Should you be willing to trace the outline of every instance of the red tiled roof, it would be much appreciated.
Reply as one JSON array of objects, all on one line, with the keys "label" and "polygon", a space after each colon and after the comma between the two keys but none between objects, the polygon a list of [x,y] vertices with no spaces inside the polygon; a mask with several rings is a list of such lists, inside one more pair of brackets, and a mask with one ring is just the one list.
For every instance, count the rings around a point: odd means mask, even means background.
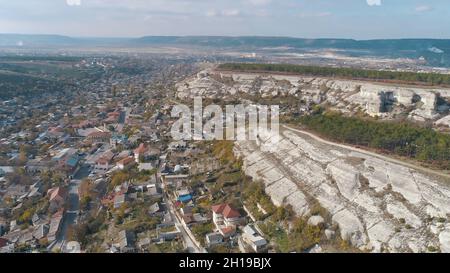
[{"label": "red tiled roof", "polygon": [[63,129],[59,127],[50,127],[48,131],[53,133],[56,132],[63,132]]},{"label": "red tiled roof", "polygon": [[93,132],[89,134],[88,137],[93,138],[103,138],[103,137],[107,138],[111,136],[112,135],[108,132]]},{"label": "red tiled roof", "polygon": [[222,233],[225,234],[231,234],[235,232],[235,228],[232,226],[227,226],[229,227],[225,227],[221,229]]},{"label": "red tiled roof", "polygon": [[83,120],[85,121],[82,121],[72,127],[77,127],[79,128],[91,126],[94,123],[88,120]]},{"label": "red tiled roof", "polygon": [[8,241],[8,240],[4,238],[0,238],[0,247],[3,247],[7,245]]},{"label": "red tiled roof", "polygon": [[145,153],[148,149],[144,143],[141,143],[138,148],[137,147],[134,151],[135,154],[141,154]]},{"label": "red tiled roof", "polygon": [[57,212],[52,215],[52,219],[58,218],[62,218],[64,214],[64,208],[61,208],[61,209],[57,211]]},{"label": "red tiled roof", "polygon": [[109,163],[109,159],[108,161],[107,159],[102,157],[103,158],[99,158],[96,162],[96,163],[101,165],[105,165]]},{"label": "red tiled roof", "polygon": [[57,188],[50,189],[48,192],[48,193],[50,196],[50,201],[54,200],[55,198],[59,197],[64,199],[65,192],[61,187],[57,187]]},{"label": "red tiled roof", "polygon": [[216,213],[220,213],[220,215],[223,211],[225,204],[217,204],[219,205],[214,205],[212,206],[212,210]]},{"label": "red tiled roof", "polygon": [[134,158],[132,157],[127,157],[123,159],[118,162],[118,164],[127,165],[133,162],[134,162]]},{"label": "red tiled roof", "polygon": [[119,117],[120,116],[120,112],[114,111],[116,112],[112,112],[108,113],[108,117]]},{"label": "red tiled roof", "polygon": [[228,204],[221,204],[213,206],[212,205],[212,209],[215,213],[219,214],[221,214],[226,218],[236,218],[241,216],[239,212],[233,208]]},{"label": "red tiled roof", "polygon": [[184,216],[183,214],[183,219],[186,224],[194,223],[195,221],[195,219],[194,219],[192,214],[185,214]]}]

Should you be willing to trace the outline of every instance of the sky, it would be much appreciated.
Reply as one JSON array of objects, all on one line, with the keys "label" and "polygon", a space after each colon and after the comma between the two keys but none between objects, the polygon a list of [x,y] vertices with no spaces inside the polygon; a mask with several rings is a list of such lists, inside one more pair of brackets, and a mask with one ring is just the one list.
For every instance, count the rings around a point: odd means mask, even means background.
[{"label": "sky", "polygon": [[0,0],[0,33],[41,34],[58,34],[79,37],[83,36],[94,37],[137,37],[149,35],[170,35],[285,36],[309,38],[344,38],[363,39],[386,38],[450,38],[450,9],[449,0],[13,0]]}]

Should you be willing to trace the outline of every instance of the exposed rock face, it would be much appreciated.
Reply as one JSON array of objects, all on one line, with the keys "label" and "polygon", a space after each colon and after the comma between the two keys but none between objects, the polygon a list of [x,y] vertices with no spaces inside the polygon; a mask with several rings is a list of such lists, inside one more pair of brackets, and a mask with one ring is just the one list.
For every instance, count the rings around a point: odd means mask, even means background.
[{"label": "exposed rock face", "polygon": [[338,225],[342,237],[361,249],[366,249],[376,252],[425,252],[431,247],[450,253],[450,225],[441,223],[443,218],[447,223],[450,212],[450,179],[444,176],[436,177],[418,170],[353,149],[327,143],[300,132],[282,128],[280,137],[276,142],[271,134],[260,134],[259,141],[237,141],[235,151],[243,160],[246,173],[265,184],[266,191],[276,205],[290,204],[298,215],[308,215],[313,202],[318,202],[331,214],[331,221]]},{"label": "exposed rock face", "polygon": [[439,240],[441,244],[441,251],[446,253],[450,253],[450,227],[448,227],[443,231],[441,232],[439,236]]},{"label": "exposed rock face", "polygon": [[450,127],[450,115],[448,115],[440,119],[435,122],[435,125],[440,126]]},{"label": "exposed rock face", "polygon": [[264,97],[287,96],[295,96],[300,100],[317,103],[327,103],[331,105],[337,110],[345,112],[360,110],[374,116],[385,116],[392,112],[397,113],[407,111],[411,119],[424,120],[430,119],[435,120],[441,118],[440,114],[446,112],[450,107],[445,100],[439,100],[446,105],[438,105],[438,98],[450,99],[450,89],[437,89],[414,87],[408,87],[357,81],[316,78],[301,76],[271,75],[265,75],[238,73],[222,73],[214,71],[203,71],[195,77],[182,82],[177,85],[177,97],[182,98],[192,98],[196,96],[201,96],[205,98],[222,98],[240,94],[248,94]]},{"label": "exposed rock face", "polygon": [[310,225],[317,226],[325,222],[324,218],[322,216],[316,215],[315,216],[311,216],[308,220],[308,224]]}]

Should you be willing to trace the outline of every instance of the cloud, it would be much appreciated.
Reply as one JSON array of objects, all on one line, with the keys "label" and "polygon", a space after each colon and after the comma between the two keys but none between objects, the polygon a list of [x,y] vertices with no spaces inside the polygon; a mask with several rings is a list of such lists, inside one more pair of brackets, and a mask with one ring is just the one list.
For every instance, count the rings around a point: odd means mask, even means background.
[{"label": "cloud", "polygon": [[218,16],[227,17],[235,17],[241,15],[241,11],[237,9],[233,9],[225,10],[219,12],[213,9],[211,10],[209,10],[204,14],[208,17],[220,17]]},{"label": "cloud", "polygon": [[269,4],[273,1],[271,0],[248,0],[249,3],[255,6],[264,6]]},{"label": "cloud", "polygon": [[81,6],[81,0],[66,0],[66,4],[70,6]]},{"label": "cloud", "polygon": [[422,6],[417,6],[415,9],[416,12],[424,12],[431,11],[432,9],[432,7],[425,5],[420,5]]},{"label": "cloud", "polygon": [[367,4],[370,6],[381,6],[382,2],[381,0],[366,0]]},{"label": "cloud", "polygon": [[241,14],[240,10],[236,9],[231,9],[233,10],[224,10],[222,13],[223,16],[230,17],[239,16]]},{"label": "cloud", "polygon": [[298,15],[303,18],[318,17],[327,17],[332,15],[332,13],[330,12],[321,12],[317,13],[302,13]]},{"label": "cloud", "polygon": [[218,14],[218,12],[214,10],[211,10],[207,11],[205,15],[208,17],[216,17]]}]

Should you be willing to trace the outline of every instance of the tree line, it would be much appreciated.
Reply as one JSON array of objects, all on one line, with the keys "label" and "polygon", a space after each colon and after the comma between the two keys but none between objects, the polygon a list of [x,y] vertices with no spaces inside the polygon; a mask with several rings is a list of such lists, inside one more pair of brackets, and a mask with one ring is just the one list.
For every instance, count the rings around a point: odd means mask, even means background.
[{"label": "tree line", "polygon": [[374,80],[395,81],[417,83],[421,83],[429,85],[450,85],[450,75],[434,73],[425,73],[405,72],[378,70],[372,70],[352,68],[340,68],[316,66],[310,66],[287,64],[272,64],[250,63],[226,63],[221,65],[217,68],[224,70],[241,71],[268,72],[291,73],[310,76],[350,78]]},{"label": "tree line", "polygon": [[307,127],[332,140],[345,143],[379,149],[398,155],[413,158],[419,161],[434,165],[439,168],[449,170],[450,168],[450,135],[437,132],[432,129],[419,127],[413,124],[402,122],[403,123],[382,122],[369,119],[365,119],[353,117],[347,117],[337,113],[325,113],[301,117],[300,122]]}]

